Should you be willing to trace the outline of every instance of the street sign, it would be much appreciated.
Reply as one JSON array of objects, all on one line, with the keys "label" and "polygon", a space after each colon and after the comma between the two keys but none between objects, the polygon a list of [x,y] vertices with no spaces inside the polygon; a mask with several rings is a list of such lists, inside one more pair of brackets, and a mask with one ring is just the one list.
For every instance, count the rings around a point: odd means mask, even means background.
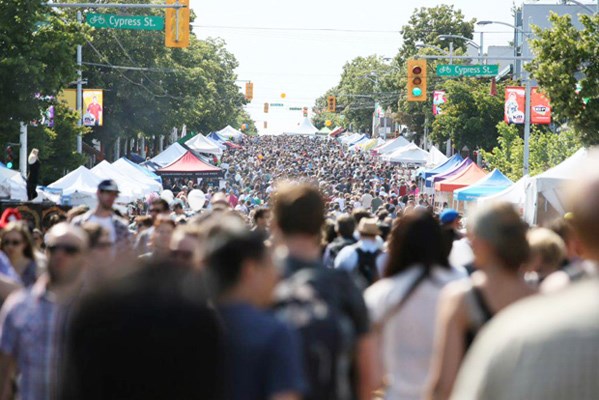
[{"label": "street sign", "polygon": [[273,107],[284,107],[284,104],[282,103],[270,103],[270,106]]},{"label": "street sign", "polygon": [[134,30],[164,30],[164,18],[159,16],[124,16],[109,14],[88,13],[86,16],[86,22],[91,26],[95,28],[125,29]]},{"label": "street sign", "polygon": [[289,107],[289,110],[292,111],[300,111],[304,108],[300,107]]},{"label": "street sign", "polygon": [[493,77],[499,74],[499,65],[493,64],[495,65],[437,65],[437,75],[443,77],[456,77],[460,76],[469,77]]}]

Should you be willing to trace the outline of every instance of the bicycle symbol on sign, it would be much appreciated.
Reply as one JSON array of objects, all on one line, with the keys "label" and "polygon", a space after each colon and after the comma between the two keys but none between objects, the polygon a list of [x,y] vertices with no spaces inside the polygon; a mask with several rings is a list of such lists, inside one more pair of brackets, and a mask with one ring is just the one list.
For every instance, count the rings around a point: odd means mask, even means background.
[{"label": "bicycle symbol on sign", "polygon": [[106,22],[105,18],[101,15],[93,15],[89,20],[90,24],[95,25],[102,25],[106,23]]},{"label": "bicycle symbol on sign", "polygon": [[439,73],[443,74],[444,73],[449,73],[451,72],[451,68],[448,66],[443,66],[439,68]]}]

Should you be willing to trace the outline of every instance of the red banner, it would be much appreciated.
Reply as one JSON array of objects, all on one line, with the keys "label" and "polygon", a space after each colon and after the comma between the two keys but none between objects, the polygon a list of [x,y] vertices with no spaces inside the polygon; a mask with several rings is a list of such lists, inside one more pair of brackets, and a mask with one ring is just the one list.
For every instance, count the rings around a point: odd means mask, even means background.
[{"label": "red banner", "polygon": [[444,104],[447,102],[446,93],[445,91],[434,91],[433,94],[433,115],[438,115],[442,113],[442,109]]},{"label": "red banner", "polygon": [[[507,87],[505,94],[504,120],[506,123],[523,124],[525,121],[525,87]],[[544,95],[540,93],[538,87],[531,88],[531,124],[547,124],[551,123],[551,109],[549,101]]]}]

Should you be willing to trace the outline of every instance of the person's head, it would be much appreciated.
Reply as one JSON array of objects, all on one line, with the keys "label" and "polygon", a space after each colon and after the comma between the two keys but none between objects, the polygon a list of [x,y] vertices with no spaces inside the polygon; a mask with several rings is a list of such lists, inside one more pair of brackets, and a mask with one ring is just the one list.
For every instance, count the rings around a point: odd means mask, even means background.
[{"label": "person's head", "polygon": [[340,237],[347,238],[352,238],[356,227],[355,219],[351,215],[347,214],[341,214],[336,220],[335,230]]},{"label": "person's head", "polygon": [[371,212],[363,208],[357,208],[353,210],[352,215],[357,225],[358,224],[359,224],[362,219],[365,218],[370,218],[371,216]]},{"label": "person's head", "polygon": [[321,228],[324,222],[325,209],[322,197],[317,187],[304,183],[286,183],[279,186],[274,198],[273,214],[276,227],[283,237],[287,237],[295,235],[317,237],[320,235]]},{"label": "person's head", "polygon": [[389,257],[384,270],[384,277],[390,277],[402,272],[414,265],[418,264],[428,269],[434,266],[439,266],[444,267],[448,266],[447,256],[443,250],[442,237],[441,228],[433,216],[424,212],[416,211],[399,219],[391,231],[388,246]]},{"label": "person's head", "polygon": [[88,236],[81,228],[62,222],[52,227],[46,235],[46,249],[48,260],[47,268],[51,283],[58,285],[67,285],[78,280],[85,265],[88,247]]},{"label": "person's head", "polygon": [[516,273],[529,258],[530,249],[526,237],[528,227],[521,219],[519,215],[511,204],[503,202],[499,202],[479,208],[471,220],[472,227],[469,231],[470,238],[477,268],[482,269],[493,267],[498,267],[506,271]]},{"label": "person's head", "polygon": [[66,216],[66,220],[67,222],[71,222],[75,217],[82,215],[89,211],[89,207],[85,205],[81,205],[74,207],[67,212]]},{"label": "person's head", "polygon": [[59,396],[63,400],[102,400],[107,398],[135,400],[166,399],[179,399],[198,400],[223,398],[222,381],[222,340],[223,334],[219,320],[214,310],[208,306],[201,286],[190,279],[188,271],[163,260],[153,264],[143,265],[133,273],[102,286],[84,296],[70,319],[62,366],[63,376]]},{"label": "person's head", "polygon": [[462,217],[455,209],[445,208],[441,213],[439,218],[440,222],[444,229],[450,229],[457,230],[461,229],[461,225]]},{"label": "person's head", "polygon": [[361,239],[367,239],[374,240],[380,233],[379,226],[378,228],[377,222],[378,222],[376,218],[362,218],[358,226],[358,230]]},{"label": "person's head", "polygon": [[567,259],[570,261],[574,261],[579,258],[581,254],[580,241],[573,225],[572,221],[573,217],[573,213],[567,213],[564,217],[560,217],[550,222],[546,227],[559,235],[566,245],[567,253]]},{"label": "person's head", "polygon": [[260,207],[254,210],[253,219],[254,226],[255,226],[261,229],[268,229],[270,225],[271,215],[270,209],[265,207]]},{"label": "person's head", "polygon": [[[577,237],[580,242],[580,248],[583,258],[599,262],[599,177],[595,176],[580,181],[571,193],[571,219]],[[593,173],[597,174],[596,169]]]},{"label": "person's head", "polygon": [[176,214],[180,215],[184,214],[183,206],[181,202],[177,201],[173,204],[172,208],[175,213]]},{"label": "person's head", "polygon": [[204,268],[204,263],[203,259],[205,254],[205,233],[196,224],[186,224],[177,227],[171,236],[170,247],[170,259],[182,266],[198,271]]},{"label": "person's head", "polygon": [[1,248],[11,260],[13,262],[23,257],[34,259],[34,255],[33,250],[34,246],[32,237],[25,221],[15,221],[15,222],[11,222],[5,227],[0,236],[0,242]]},{"label": "person's head", "polygon": [[151,216],[147,215],[142,215],[144,216],[139,216],[135,218],[135,223],[137,230],[138,234],[149,228],[154,225],[153,224],[153,220]]},{"label": "person's head", "polygon": [[232,300],[239,301],[244,301],[254,305],[264,307],[269,305],[272,300],[273,291],[279,278],[279,271],[275,266],[269,250],[265,246],[262,236],[258,233],[251,231],[237,220],[225,218],[218,226],[214,226],[208,235],[206,249],[206,266],[210,277],[214,282],[218,297],[222,301]]},{"label": "person's head", "polygon": [[40,250],[45,246],[44,241],[44,237],[42,231],[39,229],[35,228],[32,232],[32,236],[34,247],[34,249]]},{"label": "person's head", "polygon": [[158,198],[151,201],[149,210],[149,214],[152,218],[154,220],[160,215],[168,215],[170,210],[170,208],[167,201],[161,198]]},{"label": "person's head", "polygon": [[212,209],[228,209],[230,208],[230,204],[225,193],[221,192],[217,192],[211,197],[210,202],[212,206]]},{"label": "person's head", "polygon": [[167,254],[169,250],[170,243],[172,235],[176,227],[175,223],[169,216],[163,215],[158,215],[154,222],[154,230],[151,236],[151,246],[154,254],[157,255],[163,256]]},{"label": "person's head", "polygon": [[557,234],[550,230],[545,228],[534,228],[528,232],[527,237],[530,248],[530,257],[526,267],[527,271],[534,271],[541,280],[553,272],[559,269],[566,259],[567,253],[565,243]]},{"label": "person's head", "polygon": [[101,210],[106,211],[110,210],[111,212],[115,201],[119,194],[119,190],[117,184],[113,180],[109,179],[107,180],[103,180],[98,186],[97,192],[98,206]]}]

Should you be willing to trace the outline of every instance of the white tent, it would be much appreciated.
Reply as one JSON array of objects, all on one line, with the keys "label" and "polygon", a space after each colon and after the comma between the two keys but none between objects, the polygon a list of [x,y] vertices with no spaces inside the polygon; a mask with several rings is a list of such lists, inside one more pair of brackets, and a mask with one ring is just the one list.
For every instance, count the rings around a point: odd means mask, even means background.
[{"label": "white tent", "polygon": [[429,157],[426,163],[426,166],[430,168],[434,168],[436,166],[441,164],[447,160],[448,158],[440,151],[434,146],[432,146],[429,150]]},{"label": "white tent", "polygon": [[344,136],[340,137],[340,141],[344,144],[347,144],[352,142],[362,137],[362,134],[358,133],[349,133]]},{"label": "white tent", "polygon": [[373,150],[379,155],[392,153],[396,150],[400,148],[404,147],[410,144],[404,137],[400,136],[394,140],[383,145]]},{"label": "white tent", "polygon": [[158,182],[142,172],[136,166],[132,165],[127,161],[122,158],[112,163],[113,168],[114,167],[130,178],[137,182],[141,183],[146,186],[154,192],[160,192],[162,189],[162,185]]},{"label": "white tent", "polygon": [[219,142],[209,137],[205,137],[205,139],[209,142],[213,144],[222,150],[228,149],[226,148],[228,147],[221,142]]},{"label": "white tent", "polygon": [[218,157],[222,156],[223,150],[200,133],[185,142],[185,145],[189,147],[190,149],[201,153],[210,154],[216,155]]},{"label": "white tent", "polygon": [[172,144],[159,154],[154,157],[149,161],[160,166],[165,166],[180,158],[187,150],[183,146],[176,142]]},{"label": "white tent", "polygon": [[587,159],[588,151],[586,148],[581,148],[573,155],[558,165],[538,175],[531,178],[526,187],[526,202],[524,210],[524,218],[530,224],[536,224],[537,220],[539,195],[541,194],[560,216],[565,212],[562,202],[562,189],[565,184],[576,178],[577,174],[581,172],[581,167]]},{"label": "white tent", "polygon": [[308,117],[305,117],[301,123],[296,127],[284,132],[284,134],[289,135],[314,135],[319,131],[312,123]]},{"label": "white tent", "polygon": [[97,196],[96,198],[97,187],[102,180],[84,166],[80,167],[51,184],[47,188],[51,190],[42,190],[43,196],[57,203],[62,203],[65,196],[71,200],[65,201],[73,205],[86,205],[93,208],[97,203]]},{"label": "white tent", "polygon": [[153,191],[150,185],[146,184],[127,175],[107,161],[104,160],[91,169],[92,173],[102,180],[109,179],[113,179],[117,184],[120,192],[116,202],[123,203],[128,203],[144,197]]},{"label": "white tent", "polygon": [[18,171],[15,171],[4,167],[0,167],[0,197],[9,198],[13,200],[28,201],[26,186],[26,182],[25,181]]},{"label": "white tent", "polygon": [[414,143],[409,143],[408,145],[400,148],[390,154],[385,155],[381,156],[384,161],[400,163],[425,164],[429,157],[429,153],[415,145]]},{"label": "white tent", "polygon": [[220,134],[219,135],[228,139],[236,141],[240,141],[243,137],[243,133],[233,128],[229,125],[226,126],[226,127],[216,133]]},{"label": "white tent", "polygon": [[532,179],[527,175],[526,175],[509,187],[502,191],[491,196],[481,197],[477,199],[477,204],[484,204],[489,202],[502,201],[511,203],[515,205],[522,214],[523,212],[526,200],[526,188],[530,179]]}]

